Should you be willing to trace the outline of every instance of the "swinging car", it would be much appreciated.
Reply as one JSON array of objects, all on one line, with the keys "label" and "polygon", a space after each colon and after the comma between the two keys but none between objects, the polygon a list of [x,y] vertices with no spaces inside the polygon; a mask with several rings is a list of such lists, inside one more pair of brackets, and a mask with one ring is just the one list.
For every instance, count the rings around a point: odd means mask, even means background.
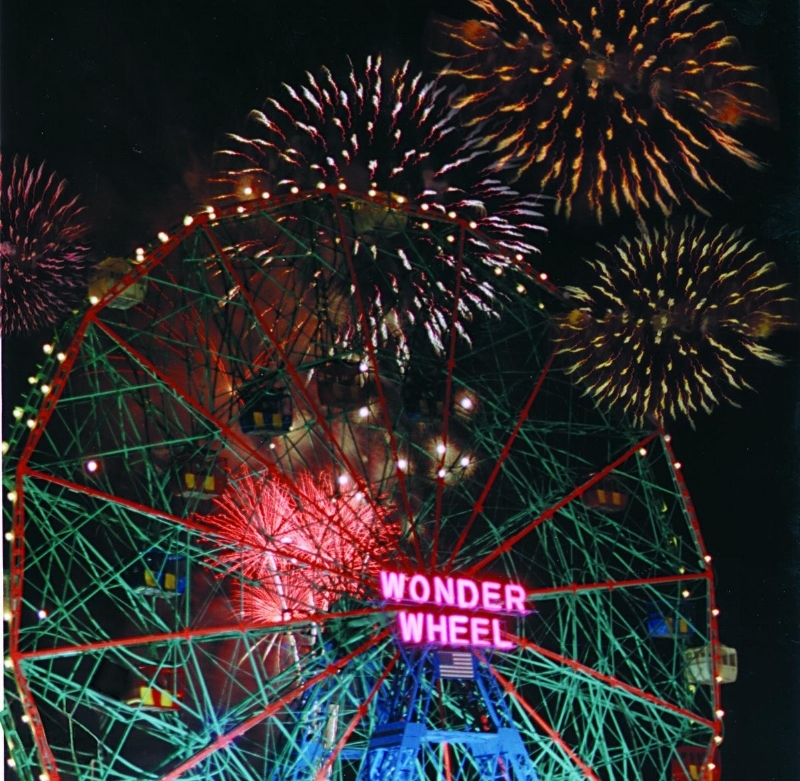
[{"label": "swinging car", "polygon": [[343,409],[362,406],[368,404],[374,395],[374,388],[371,382],[366,380],[366,372],[357,364],[347,363],[339,361],[329,363],[319,368],[317,375],[317,384],[319,403],[325,406]]},{"label": "swinging car", "polygon": [[243,397],[245,404],[244,409],[240,415],[239,420],[242,431],[247,434],[254,434],[262,436],[278,436],[291,430],[293,415],[293,407],[291,397],[281,389],[273,389],[273,391],[260,391],[252,392]]},{"label": "swinging car", "polygon": [[154,665],[139,665],[138,672],[125,699],[126,704],[149,710],[165,711],[174,711],[179,710],[179,703],[184,697],[183,676],[180,668]]}]

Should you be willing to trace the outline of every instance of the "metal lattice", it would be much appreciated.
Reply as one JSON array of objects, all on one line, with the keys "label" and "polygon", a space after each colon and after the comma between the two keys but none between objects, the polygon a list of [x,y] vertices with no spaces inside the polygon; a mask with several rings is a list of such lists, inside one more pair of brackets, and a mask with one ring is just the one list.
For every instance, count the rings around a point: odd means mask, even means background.
[{"label": "metal lattice", "polygon": [[[99,301],[64,332],[39,373],[40,383],[18,409],[6,474],[7,490],[14,490],[5,724],[20,777],[93,779],[420,779],[424,778],[663,779],[684,746],[711,747],[721,738],[719,687],[726,666],[716,629],[712,574],[686,488],[664,432],[635,430],[598,412],[554,365],[551,311],[563,311],[563,297],[521,260],[484,263],[486,242],[466,221],[330,189],[202,214],[140,255],[127,277],[100,289]],[[382,601],[373,570],[378,566],[521,581],[531,613],[506,621],[513,650],[471,654],[475,676],[450,680],[438,674],[429,649],[409,649],[397,642],[393,606]],[[309,505],[308,485],[327,485],[330,499],[373,521],[373,537],[396,535],[390,549],[340,528],[364,568],[352,567],[330,548],[289,556],[278,539],[261,554],[280,558],[263,583],[231,563],[248,554],[213,524],[223,497],[258,507],[252,485],[277,486],[299,509]],[[432,301],[445,318],[441,343],[401,317],[410,307],[384,270],[433,281]],[[474,286],[491,285],[493,307],[463,305]],[[391,702],[392,691],[412,686],[414,695]]]}]

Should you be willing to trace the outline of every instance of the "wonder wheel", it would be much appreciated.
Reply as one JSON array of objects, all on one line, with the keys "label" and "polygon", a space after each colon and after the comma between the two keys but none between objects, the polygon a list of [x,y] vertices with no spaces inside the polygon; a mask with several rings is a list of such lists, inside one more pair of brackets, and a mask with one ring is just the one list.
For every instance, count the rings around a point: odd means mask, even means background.
[{"label": "wonder wheel", "polygon": [[28,399],[18,407],[6,475],[11,553],[5,720],[10,763],[24,779],[513,779],[678,779],[719,777],[720,684],[735,676],[735,657],[719,644],[711,567],[679,468],[662,430],[635,430],[600,413],[554,365],[554,314],[569,311],[563,296],[521,258],[487,241],[463,215],[418,209],[397,196],[321,189],[252,201],[198,215],[131,259],[107,260],[91,284],[94,304],[51,348]]}]

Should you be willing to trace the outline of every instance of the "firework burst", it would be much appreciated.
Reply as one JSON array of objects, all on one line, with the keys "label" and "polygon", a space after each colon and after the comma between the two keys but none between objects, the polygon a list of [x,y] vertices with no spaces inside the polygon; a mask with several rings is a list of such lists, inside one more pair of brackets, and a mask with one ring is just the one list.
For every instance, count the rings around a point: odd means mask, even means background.
[{"label": "firework burst", "polygon": [[471,0],[484,14],[484,20],[439,23],[438,54],[448,59],[444,74],[469,87],[453,104],[469,123],[490,125],[484,133],[487,148],[493,149],[495,170],[514,169],[516,178],[529,174],[538,188],[555,196],[557,212],[568,219],[576,213],[588,212],[598,221],[628,209],[639,215],[652,209],[668,215],[677,204],[690,203],[703,214],[712,198],[725,193],[715,171],[734,159],[754,170],[763,163],[736,138],[736,130],[747,121],[773,123],[767,87],[756,68],[744,62],[738,43],[708,5],[689,0],[614,0],[607,2],[569,4],[561,0]]},{"label": "firework burst", "polygon": [[27,158],[23,161],[15,157],[9,169],[0,157],[0,259],[2,266],[1,333],[5,335],[36,332],[57,322],[79,298],[86,286],[87,248],[82,242],[87,231],[76,197],[68,200],[65,195],[66,182],[58,178],[55,173],[46,174],[43,163],[37,167],[31,166]]},{"label": "firework burst", "polygon": [[396,549],[400,536],[399,526],[389,519],[390,509],[372,504],[355,488],[323,471],[316,479],[308,473],[301,474],[291,487],[260,476],[247,475],[231,482],[228,489],[216,502],[215,512],[203,519],[218,540],[226,546],[212,556],[213,561],[231,573],[240,573],[246,580],[242,589],[245,615],[256,620],[273,621],[306,615],[325,610],[342,595],[362,594],[376,576],[380,563]]},{"label": "firework burst", "polygon": [[[284,84],[284,97],[267,101],[263,110],[251,114],[258,130],[254,138],[232,135],[233,147],[221,153],[232,166],[218,178],[223,200],[260,197],[269,194],[309,192],[327,186],[359,193],[344,209],[349,219],[352,272],[344,257],[323,259],[334,271],[328,284],[330,295],[349,300],[358,286],[373,340],[396,342],[398,355],[407,355],[411,329],[426,332],[438,353],[457,307],[461,323],[471,320],[475,312],[494,313],[497,297],[490,273],[512,266],[515,255],[535,252],[534,234],[542,229],[539,196],[523,196],[493,177],[475,178],[475,161],[486,157],[478,127],[465,136],[443,87],[411,72],[408,63],[393,71],[378,58],[369,58],[362,74],[352,68],[346,78],[338,82],[327,68],[318,77],[308,74],[306,84],[297,89]],[[458,263],[455,250],[440,239],[428,238],[419,229],[423,212],[433,219],[456,215],[468,219],[489,241],[466,237],[472,264]],[[454,289],[459,280],[462,292],[456,304]],[[412,248],[407,235],[415,230]]]},{"label": "firework burst", "polygon": [[641,226],[638,237],[623,240],[611,250],[600,245],[596,259],[589,263],[595,282],[587,288],[566,288],[578,307],[560,320],[559,351],[568,362],[568,370],[601,405],[623,411],[641,425],[647,416],[657,420],[689,418],[702,411],[709,413],[722,402],[735,404],[735,396],[751,386],[741,378],[741,370],[755,360],[780,365],[781,358],[762,344],[775,330],[792,326],[793,301],[777,278],[776,269],[741,231],[723,227],[716,232],[689,219],[660,231]]}]

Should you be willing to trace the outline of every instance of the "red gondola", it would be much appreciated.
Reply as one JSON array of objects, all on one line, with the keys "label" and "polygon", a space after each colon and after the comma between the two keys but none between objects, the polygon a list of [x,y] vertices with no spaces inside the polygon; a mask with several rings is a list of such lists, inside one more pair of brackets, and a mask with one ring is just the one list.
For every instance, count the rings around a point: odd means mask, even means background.
[{"label": "red gondola", "polygon": [[685,746],[677,748],[677,755],[671,761],[671,777],[673,781],[718,781],[721,777],[721,768],[718,753],[714,748],[709,752],[708,747]]}]

